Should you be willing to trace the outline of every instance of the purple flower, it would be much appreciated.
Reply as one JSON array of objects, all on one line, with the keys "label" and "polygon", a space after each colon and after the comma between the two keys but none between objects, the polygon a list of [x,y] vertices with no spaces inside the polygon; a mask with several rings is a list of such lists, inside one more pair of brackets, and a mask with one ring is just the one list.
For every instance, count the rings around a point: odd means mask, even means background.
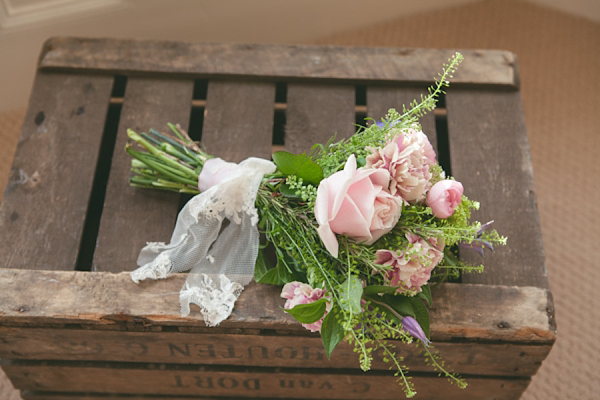
[{"label": "purple flower", "polygon": [[414,318],[409,316],[405,316],[402,320],[402,325],[404,330],[411,335],[418,339],[422,341],[424,345],[429,346],[430,341],[425,334],[418,322]]},{"label": "purple flower", "polygon": [[481,239],[481,235],[484,230],[490,225],[494,222],[493,220],[484,224],[483,224],[476,234],[476,238],[472,242],[468,243],[459,243],[460,247],[472,249],[479,253],[483,258],[484,254],[484,247],[488,248],[493,252],[494,250],[493,245],[488,241]]}]

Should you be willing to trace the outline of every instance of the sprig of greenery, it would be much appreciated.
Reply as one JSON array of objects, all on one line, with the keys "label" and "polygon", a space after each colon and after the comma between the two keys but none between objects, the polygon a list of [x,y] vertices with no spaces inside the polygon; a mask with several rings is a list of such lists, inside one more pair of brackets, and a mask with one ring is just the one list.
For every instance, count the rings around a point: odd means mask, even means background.
[{"label": "sprig of greenery", "polygon": [[349,138],[334,142],[333,139],[323,145],[314,146],[310,155],[323,168],[326,177],[341,169],[350,155],[354,154],[357,159],[365,158],[370,152],[370,148],[379,146],[385,142],[392,130],[402,130],[417,125],[420,118],[428,112],[434,109],[440,95],[445,93],[444,88],[449,86],[449,81],[464,58],[458,51],[449,60],[447,64],[443,64],[443,70],[435,80],[435,84],[429,87],[427,96],[421,95],[420,101],[415,100],[407,107],[403,106],[402,115],[395,110],[390,109],[384,120],[382,127],[373,124],[367,127],[361,127],[358,132]]}]

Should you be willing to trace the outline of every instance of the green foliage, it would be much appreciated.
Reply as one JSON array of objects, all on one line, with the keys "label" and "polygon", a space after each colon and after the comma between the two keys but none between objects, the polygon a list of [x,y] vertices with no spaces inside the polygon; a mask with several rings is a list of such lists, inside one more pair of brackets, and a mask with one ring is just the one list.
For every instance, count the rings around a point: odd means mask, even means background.
[{"label": "green foliage", "polygon": [[295,261],[285,254],[277,254],[277,264],[273,267],[269,266],[265,256],[265,248],[259,251],[255,265],[254,274],[254,278],[256,282],[265,284],[282,285],[288,282],[300,280],[303,280],[303,274],[295,268]]},{"label": "green foliage", "polygon": [[446,368],[444,362],[439,355],[437,351],[432,352],[431,350],[433,346],[423,346],[423,350],[425,361],[428,365],[432,366],[434,370],[444,375],[448,380],[451,384],[455,384],[458,388],[463,389],[467,388],[467,383],[457,374],[452,372]]},{"label": "green foliage", "polygon": [[423,285],[421,288],[422,291],[416,296],[421,299],[425,300],[428,306],[431,306],[432,302],[432,300],[431,289],[429,285]]},{"label": "green foliage", "polygon": [[312,210],[315,202],[317,189],[314,185],[305,183],[302,179],[294,175],[291,175],[286,178],[285,183],[280,184],[278,188],[281,194],[289,198],[294,198],[298,201],[306,203],[307,209]]},{"label": "green foliage", "polygon": [[410,297],[412,298],[408,298],[414,311],[414,317],[417,321],[425,333],[426,336],[429,337],[429,332],[430,324],[429,315],[427,309],[423,303],[419,298],[415,297]]},{"label": "green foliage", "polygon": [[404,106],[401,114],[391,108],[383,121],[385,125],[381,128],[374,124],[360,130],[352,137],[335,142],[331,141],[324,145],[315,146],[311,155],[323,169],[326,177],[341,169],[350,155],[354,154],[358,159],[365,158],[370,152],[371,148],[381,146],[389,136],[392,130],[400,130],[417,125],[420,118],[428,112],[433,110],[440,95],[445,92],[444,88],[449,86],[449,81],[464,58],[460,53],[456,53],[443,67],[443,71],[435,79],[435,84],[429,88],[426,96],[421,96],[420,101],[414,100],[408,107]]},{"label": "green foliage", "polygon": [[310,324],[315,322],[322,318],[325,313],[326,309],[326,303],[327,301],[324,297],[312,303],[306,304],[301,304],[297,305],[291,309],[283,309],[301,323],[306,324]]},{"label": "green foliage", "polygon": [[284,196],[291,199],[295,199],[297,200],[301,199],[301,196],[300,196],[298,191],[290,185],[285,183],[283,183],[278,186],[278,191]]},{"label": "green foliage", "polygon": [[305,154],[295,154],[283,151],[279,151],[272,154],[273,161],[279,170],[286,176],[293,175],[305,182],[317,185],[323,178],[323,170],[320,165],[315,162]]},{"label": "green foliage", "polygon": [[344,310],[352,313],[357,314],[361,312],[361,300],[363,291],[362,283],[356,276],[352,275],[342,283],[340,291],[340,307]]},{"label": "green foliage", "polygon": [[325,351],[328,358],[330,358],[333,351],[337,346],[344,338],[345,334],[345,330],[339,320],[339,317],[336,309],[332,309],[325,317],[321,329],[321,336]]},{"label": "green foliage", "polygon": [[398,290],[397,289],[396,287],[387,286],[383,285],[371,285],[364,288],[363,293],[366,296],[376,294],[389,294],[394,293]]}]

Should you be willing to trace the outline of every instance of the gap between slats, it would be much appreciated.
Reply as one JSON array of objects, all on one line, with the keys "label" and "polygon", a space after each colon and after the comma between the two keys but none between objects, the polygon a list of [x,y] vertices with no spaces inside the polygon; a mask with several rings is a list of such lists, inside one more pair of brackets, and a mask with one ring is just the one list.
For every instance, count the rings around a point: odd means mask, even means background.
[{"label": "gap between slats", "polygon": [[[111,155],[115,144],[120,111],[125,101],[125,87],[128,79],[117,75],[110,100],[110,111],[107,117],[100,160],[96,173],[93,200],[90,204],[82,243],[77,263],[77,269],[84,271],[92,269],[92,266],[106,189],[111,162]],[[273,101],[263,100],[268,106],[261,106],[262,120],[271,120],[265,127],[272,126],[271,144],[268,151],[262,150],[264,156],[270,152],[287,149],[286,139],[290,139],[289,131],[286,138],[285,129],[294,128],[294,121],[289,125],[289,113],[295,111],[294,98],[290,106],[288,95],[289,87],[292,86],[292,92],[303,85],[280,82],[275,84],[270,83],[262,84],[275,88],[268,91]],[[330,102],[321,98],[339,87],[346,87],[344,110],[347,115],[347,126],[366,124],[365,117],[381,117],[370,114],[371,104],[368,104],[368,88],[364,86],[343,86],[336,85],[331,87],[318,85],[304,85],[313,88],[303,96],[307,96],[306,106],[316,101],[331,104],[328,108],[339,108],[340,102]],[[188,124],[190,136],[195,140],[200,141],[207,138],[203,136],[206,124],[209,87],[209,81],[205,79],[196,79],[194,83]],[[401,109],[402,104],[407,104],[418,96],[412,96],[414,89],[406,88],[398,88],[411,93],[403,97],[403,102],[385,105],[389,108],[394,107]],[[437,108],[429,118],[435,119],[437,127],[444,124],[446,113],[445,108]],[[178,210],[189,200],[191,196],[181,195],[178,202]],[[318,141],[325,142],[332,132],[322,130]],[[235,82],[226,90],[238,90],[239,82]],[[330,118],[324,113],[325,119],[319,123],[328,124]],[[321,126],[311,120],[311,126]],[[315,115],[307,114],[307,120]],[[332,111],[331,115],[336,115],[340,113]],[[168,121],[182,123],[187,121]],[[311,93],[316,95],[310,100]],[[252,86],[258,83],[247,83]],[[306,146],[314,144],[306,142]]]},{"label": "gap between slats", "polygon": [[[285,88],[286,84],[281,83],[276,84],[276,99],[273,106],[274,114],[274,129],[272,147],[272,152],[285,150],[284,141],[284,131],[286,123],[286,113],[288,109],[288,105],[285,100],[278,97],[279,86]],[[191,138],[197,141],[201,141],[201,135],[202,127],[206,105],[206,98],[198,98],[194,97],[192,101],[192,111],[189,126],[189,131]],[[373,117],[368,114],[368,105],[359,103],[354,106],[354,111],[356,115],[355,121],[356,125],[365,126],[365,117]],[[437,118],[445,118],[447,114],[445,108],[437,108],[433,111],[433,115]],[[111,98],[111,104],[120,106],[123,102],[123,97],[116,96]],[[207,80],[203,80],[202,84],[206,84]],[[206,91],[203,95],[206,96]]]}]

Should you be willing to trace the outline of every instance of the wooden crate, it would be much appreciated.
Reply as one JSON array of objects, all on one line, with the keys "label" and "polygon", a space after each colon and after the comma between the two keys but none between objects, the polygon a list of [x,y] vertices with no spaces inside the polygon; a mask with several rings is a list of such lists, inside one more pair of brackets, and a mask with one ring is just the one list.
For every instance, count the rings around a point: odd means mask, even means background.
[{"label": "wooden crate", "polygon": [[[216,328],[205,328],[197,309],[189,318],[180,318],[178,294],[186,275],[135,285],[128,276],[145,241],[169,240],[176,215],[186,198],[177,194],[134,189],[128,185],[130,160],[124,151],[127,127],[141,132],[151,127],[164,129],[166,122],[178,122],[211,153],[235,162],[250,156],[269,157],[274,146],[300,152],[314,143],[326,141],[333,132],[347,138],[366,115],[380,119],[390,107],[400,107],[424,92],[453,51],[407,49],[211,44],[58,38],[47,41],[42,51],[29,106],[0,214],[0,355],[3,369],[26,400],[104,399],[275,398],[388,399],[404,397],[378,353],[369,373],[360,372],[355,355],[346,344],[337,348],[331,360],[326,359],[320,340],[281,311],[280,288],[251,283],[241,296],[231,317]],[[549,291],[515,56],[507,51],[469,51],[439,109],[421,121],[445,168],[465,185],[467,195],[482,202],[482,209],[476,216],[480,221],[496,220],[495,227],[509,238],[509,245],[486,257],[485,273],[463,276],[461,282],[443,284],[435,290],[430,336],[449,367],[469,379],[466,391],[449,385],[426,365],[412,346],[400,345],[421,399],[518,399],[555,341],[552,299]]]}]

